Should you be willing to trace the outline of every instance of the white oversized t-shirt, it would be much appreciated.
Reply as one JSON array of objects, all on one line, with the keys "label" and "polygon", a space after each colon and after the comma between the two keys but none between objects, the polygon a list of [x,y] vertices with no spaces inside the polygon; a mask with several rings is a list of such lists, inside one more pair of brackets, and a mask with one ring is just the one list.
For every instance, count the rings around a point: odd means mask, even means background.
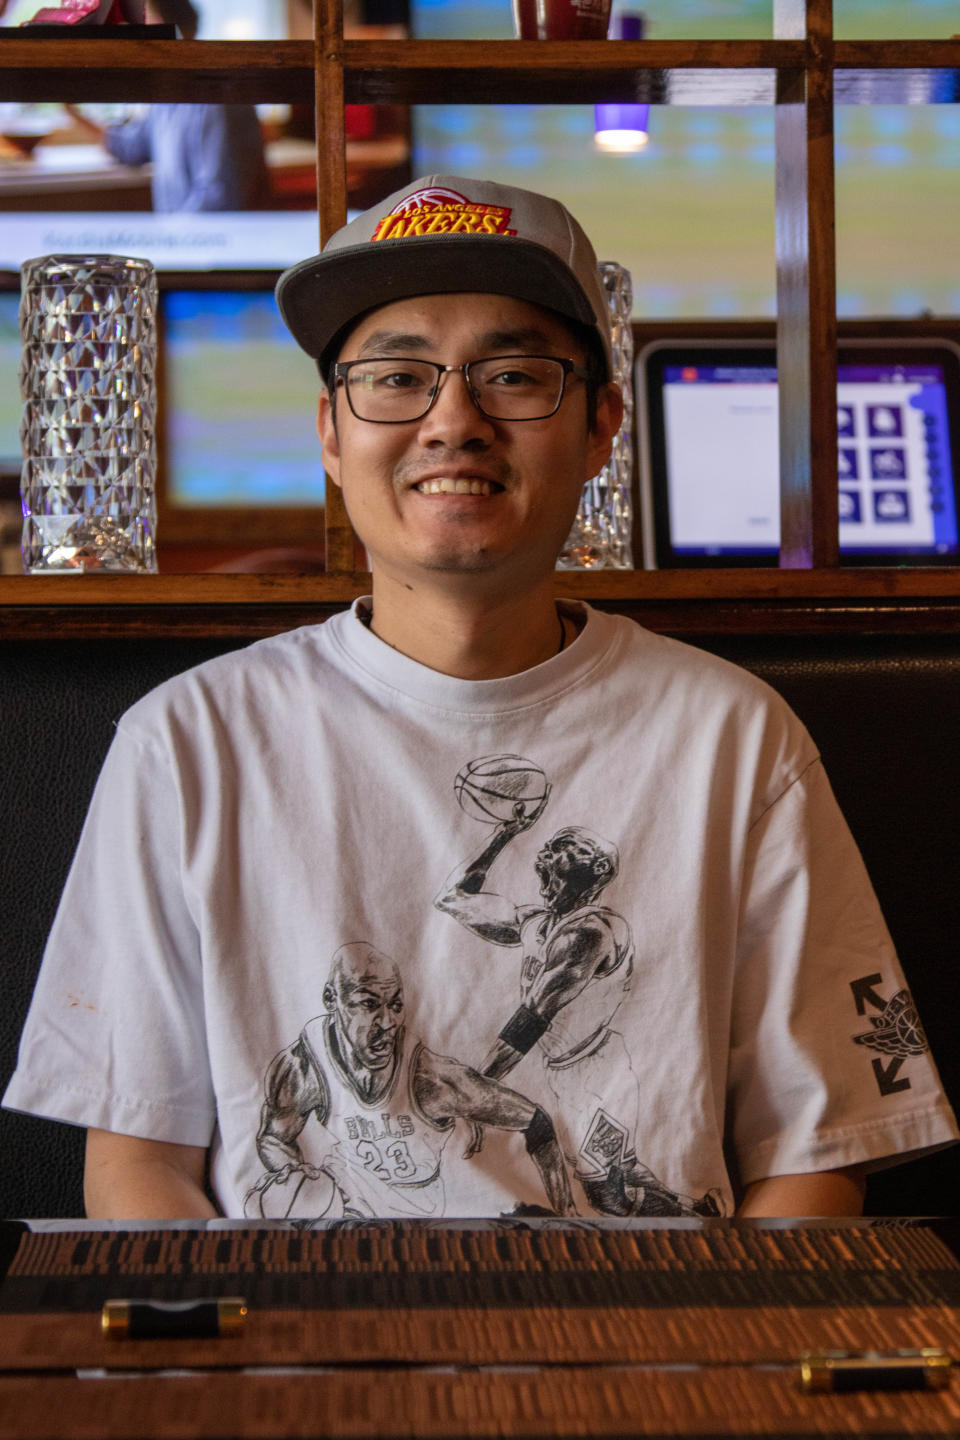
[{"label": "white oversized t-shirt", "polygon": [[[119,721],[50,940],[5,1105],[93,1127],[213,1149],[212,1183],[225,1214],[236,1216],[280,1174],[262,1136],[283,1123],[266,1084],[275,1058],[331,1010],[329,971],[339,948],[363,942],[394,961],[402,989],[395,1062],[417,1104],[430,1065],[407,1065],[407,1043],[481,1071],[504,1029],[519,1049],[498,1082],[550,1115],[581,1214],[731,1213],[735,1182],[875,1161],[951,1141],[957,1133],[860,858],[836,806],[812,740],[781,698],[743,670],[618,617],[588,610],[581,634],[563,653],[517,676],[471,683],[427,669],[379,641],[353,610],[206,663],[148,694]],[[461,1115],[436,1149],[446,1216],[483,1216],[547,1203],[541,1178],[516,1125],[473,1127]],[[553,912],[542,856],[574,842],[606,854],[606,880],[564,927]],[[457,905],[440,907],[506,819],[548,795],[535,822],[506,841],[484,875],[482,902],[497,923],[472,929]],[[603,956],[595,972],[566,993],[552,1033],[524,1003],[546,988],[541,974],[575,956],[579,937]],[[325,1076],[319,1050],[299,1046],[303,1094],[352,1098],[350,1066]],[[296,1124],[325,1130],[310,1159],[294,1139],[292,1163],[321,1167],[345,1134],[324,1101]],[[398,1101],[366,1135],[369,1163],[388,1186]],[[371,1187],[349,1185],[356,1155],[328,1167],[344,1213],[367,1213]]]}]

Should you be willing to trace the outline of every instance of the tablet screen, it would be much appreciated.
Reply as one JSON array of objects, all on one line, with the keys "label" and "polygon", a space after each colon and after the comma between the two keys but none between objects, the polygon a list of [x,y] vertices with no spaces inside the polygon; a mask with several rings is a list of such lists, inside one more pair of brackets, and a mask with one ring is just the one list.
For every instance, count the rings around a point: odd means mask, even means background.
[{"label": "tablet screen", "polygon": [[[643,498],[647,565],[776,564],[779,546],[778,388],[775,349],[771,346],[658,342],[638,356],[637,390],[641,400]],[[855,563],[946,563],[960,555],[955,464],[960,399],[960,352],[948,342],[919,345],[898,341],[887,344],[845,342],[838,353],[838,406],[839,536],[841,556]]]}]

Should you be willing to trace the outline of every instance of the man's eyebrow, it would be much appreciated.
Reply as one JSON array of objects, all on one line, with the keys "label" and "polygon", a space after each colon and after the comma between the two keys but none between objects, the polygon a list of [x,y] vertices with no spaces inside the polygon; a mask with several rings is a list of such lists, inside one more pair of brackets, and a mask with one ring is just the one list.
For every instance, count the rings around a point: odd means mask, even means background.
[{"label": "man's eyebrow", "polygon": [[429,349],[431,343],[427,337],[422,334],[381,330],[369,335],[359,348],[359,358],[370,356],[385,355],[404,356]]},{"label": "man's eyebrow", "polygon": [[357,980],[345,981],[341,988],[341,993],[351,998],[358,995],[363,997],[370,996],[378,1000],[385,996],[402,993],[402,982],[398,980],[368,980],[361,978]]},{"label": "man's eyebrow", "polygon": [[[492,330],[477,336],[475,342],[478,354],[503,353],[533,353],[551,350],[551,341],[547,334],[536,326],[513,330]],[[433,348],[433,341],[421,333],[384,330],[370,334],[359,348],[358,358],[381,356],[412,356]]]},{"label": "man's eyebrow", "polygon": [[536,351],[550,348],[550,340],[546,333],[535,326],[514,330],[497,330],[489,331],[477,338],[477,345],[481,353],[502,352],[532,353]]}]

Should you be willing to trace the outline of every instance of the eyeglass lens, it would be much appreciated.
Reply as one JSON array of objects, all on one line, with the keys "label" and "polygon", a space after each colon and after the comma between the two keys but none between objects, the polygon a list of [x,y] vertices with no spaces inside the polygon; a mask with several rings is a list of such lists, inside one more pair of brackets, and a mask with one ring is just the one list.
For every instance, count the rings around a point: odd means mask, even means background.
[{"label": "eyeglass lens", "polygon": [[[477,360],[464,367],[471,395],[481,412],[494,419],[531,419],[547,417],[557,409],[563,393],[566,368],[561,360],[547,357],[511,356]],[[429,409],[446,368],[433,362],[389,358],[349,362],[345,367],[348,401],[358,418],[376,421],[401,421],[419,418]]]}]

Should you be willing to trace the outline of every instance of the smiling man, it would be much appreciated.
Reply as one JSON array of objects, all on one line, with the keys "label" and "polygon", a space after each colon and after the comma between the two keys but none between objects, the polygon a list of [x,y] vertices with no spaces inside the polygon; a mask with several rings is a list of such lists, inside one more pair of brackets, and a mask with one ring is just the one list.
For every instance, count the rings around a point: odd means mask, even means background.
[{"label": "smiling man", "polygon": [[[809,737],[781,699],[742,670],[616,617],[555,598],[555,565],[585,484],[605,463],[623,413],[611,376],[609,323],[595,255],[578,222],[554,199],[480,180],[443,176],[417,181],[357,219],[279,280],[278,304],[297,341],[320,365],[323,458],[371,560],[372,592],[346,613],[210,662],[149,694],[119,722],[52,933],[6,1104],[88,1127],[86,1195],[90,1215],[127,1218],[287,1212],[294,1188],[314,1219],[331,1203],[390,1215],[423,1177],[432,1213],[471,1217],[575,1203],[582,1214],[846,1215],[860,1210],[864,1170],[956,1139],[956,1125],[914,1015],[892,1085],[857,1009],[865,984],[905,1015],[910,999],[868,880]],[[326,987],[327,1017],[316,1017],[317,956],[335,954],[347,935],[368,937]],[[458,1124],[466,1144],[445,1143]]]},{"label": "smiling man", "polygon": [[610,381],[611,359],[606,303],[593,250],[581,228],[561,205],[529,192],[435,176],[393,196],[334,236],[321,257],[292,268],[277,287],[281,311],[299,343],[317,359],[326,384],[318,419],[328,477],[341,487],[352,523],[365,544],[374,576],[373,632],[426,665],[459,678],[496,678],[528,669],[574,638],[576,623],[556,610],[553,589],[555,561],[572,525],[584,483],[602,468],[621,423],[623,401]]}]

